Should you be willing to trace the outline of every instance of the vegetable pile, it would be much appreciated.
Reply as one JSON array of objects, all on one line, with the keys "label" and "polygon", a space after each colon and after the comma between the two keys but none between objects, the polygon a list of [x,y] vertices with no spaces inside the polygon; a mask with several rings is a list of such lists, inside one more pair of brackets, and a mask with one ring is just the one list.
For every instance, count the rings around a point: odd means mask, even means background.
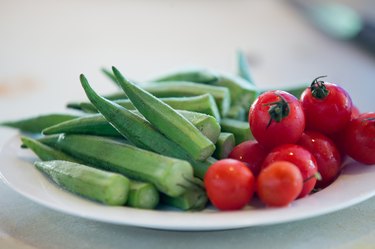
[{"label": "vegetable pile", "polygon": [[86,198],[108,205],[123,205],[136,208],[151,209],[166,206],[184,210],[202,210],[210,203],[219,210],[237,210],[249,205],[254,198],[258,198],[267,206],[286,206],[299,198],[303,198],[330,185],[340,174],[346,154],[362,164],[375,165],[375,113],[360,113],[345,90],[335,84],[322,81],[322,77],[315,78],[310,86],[306,84],[298,88],[279,90],[265,90],[254,85],[244,54],[238,53],[239,76],[225,74],[205,69],[189,69],[166,74],[149,82],[135,83],[125,78],[117,68],[102,71],[121,89],[114,94],[103,96],[94,91],[84,74],[80,75],[80,81],[89,101],[68,103],[67,107],[76,110],[76,114],[48,114],[0,124],[20,129],[23,133],[21,137],[23,147],[31,150],[39,157],[34,166],[62,188]]}]

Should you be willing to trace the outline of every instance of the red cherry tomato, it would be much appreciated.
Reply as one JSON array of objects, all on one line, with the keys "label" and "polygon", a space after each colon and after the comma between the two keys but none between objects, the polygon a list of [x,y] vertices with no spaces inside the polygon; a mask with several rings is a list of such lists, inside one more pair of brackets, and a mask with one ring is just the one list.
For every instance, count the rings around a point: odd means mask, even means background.
[{"label": "red cherry tomato", "polygon": [[300,193],[302,189],[303,183],[303,179],[299,169],[293,164],[289,162],[283,161],[276,161],[267,166],[264,170],[261,171],[257,179],[257,192],[259,197],[264,204],[271,206],[283,206],[287,205],[297,198]]},{"label": "red cherry tomato", "polygon": [[260,146],[258,142],[257,142],[253,140],[249,141],[246,141],[239,144],[233,148],[233,149],[228,156],[230,158],[238,160],[244,162],[249,168],[252,172],[254,176],[258,175],[263,162],[268,153],[264,148]]},{"label": "red cherry tomato", "polygon": [[[329,137],[332,139],[340,153],[341,156],[341,160],[342,162],[345,158],[346,154],[344,147],[344,132],[345,128],[341,130],[330,135]],[[352,107],[351,116],[351,120],[358,117],[360,114],[360,112],[358,108],[354,105]]]},{"label": "red cherry tomato", "polygon": [[216,162],[210,166],[204,178],[204,182],[209,200],[210,200],[215,207],[221,210],[235,210],[240,209],[247,205],[253,196],[255,184],[254,176],[248,167],[243,163],[237,160],[231,159],[224,159]]},{"label": "red cherry tomato", "polygon": [[262,146],[268,149],[271,149],[279,145],[287,143],[294,143],[298,141],[304,130],[305,126],[305,117],[300,103],[297,98],[286,92],[277,90],[275,91],[269,91],[261,94],[251,106],[249,114],[249,122],[251,131],[254,137],[259,143]]},{"label": "red cherry tomato", "polygon": [[319,77],[312,82],[311,87],[306,89],[301,96],[301,102],[305,113],[306,121],[306,130],[315,130],[327,135],[332,134],[344,128],[350,120],[352,111],[352,101],[348,93],[344,89],[337,85],[321,81],[318,81]]},{"label": "red cherry tomato", "polygon": [[375,112],[370,112],[368,113],[364,113],[360,115],[356,118],[352,120],[344,130],[344,148],[347,154],[359,162],[370,165],[375,163]]},{"label": "red cherry tomato", "polygon": [[327,186],[335,180],[338,176],[340,172],[341,166],[341,156],[336,146],[332,140],[326,136],[318,132],[312,131],[305,131],[298,143],[300,145],[309,151],[315,158],[317,162],[318,171],[321,176],[321,180],[317,181],[316,187],[323,188]]},{"label": "red cherry tomato", "polygon": [[286,161],[290,162],[294,164],[298,167],[300,171],[304,181],[303,188],[298,197],[301,198],[307,195],[311,192],[315,185],[317,180],[314,176],[315,176],[318,171],[317,165],[316,161],[314,157],[309,151],[302,147],[298,145],[292,144],[287,144],[276,147],[272,150],[265,159],[262,168],[261,172],[272,163],[278,161]]},{"label": "red cherry tomato", "polygon": [[358,108],[354,105],[352,107],[351,115],[351,119],[357,118],[360,114],[360,112]]}]

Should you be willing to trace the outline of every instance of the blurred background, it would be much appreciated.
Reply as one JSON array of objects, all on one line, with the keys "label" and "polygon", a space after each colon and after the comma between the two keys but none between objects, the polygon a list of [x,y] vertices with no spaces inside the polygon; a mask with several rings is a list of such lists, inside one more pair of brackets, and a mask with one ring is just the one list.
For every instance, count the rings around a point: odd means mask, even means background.
[{"label": "blurred background", "polygon": [[86,99],[78,81],[79,74],[84,73],[95,88],[102,93],[108,93],[116,89],[100,71],[102,67],[116,66],[129,78],[141,81],[149,79],[161,73],[188,66],[200,66],[226,72],[236,73],[236,53],[240,48],[247,54],[255,83],[262,86],[279,87],[308,83],[317,76],[328,75],[326,80],[340,84],[351,93],[352,98],[361,111],[375,111],[375,101],[371,94],[375,92],[375,53],[358,42],[361,32],[368,38],[375,34],[375,27],[367,26],[375,16],[375,1],[370,0],[350,1],[339,0],[330,2],[346,6],[317,9],[317,4],[328,3],[323,1],[232,0],[192,0],[188,1],[176,0],[106,0],[67,0],[63,1],[45,0],[24,1],[16,0],[0,0],[0,120],[18,118],[42,113],[64,111],[67,101]]}]

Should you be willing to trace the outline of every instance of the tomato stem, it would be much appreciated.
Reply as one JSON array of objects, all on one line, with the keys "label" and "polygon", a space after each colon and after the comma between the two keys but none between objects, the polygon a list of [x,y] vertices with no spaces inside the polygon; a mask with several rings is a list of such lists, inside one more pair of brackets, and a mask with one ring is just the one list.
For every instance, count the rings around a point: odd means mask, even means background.
[{"label": "tomato stem", "polygon": [[312,94],[315,98],[322,99],[324,99],[329,93],[329,92],[325,86],[324,83],[324,81],[318,81],[318,79],[323,78],[328,76],[320,76],[316,78],[315,78],[312,82],[310,87]]},{"label": "tomato stem", "polygon": [[281,99],[278,101],[273,102],[269,103],[263,105],[267,106],[271,106],[268,112],[270,116],[270,118],[267,128],[271,125],[273,119],[274,120],[277,122],[279,122],[288,115],[290,110],[288,102],[280,95],[276,93],[275,94]]},{"label": "tomato stem", "polygon": [[303,181],[304,183],[312,179],[313,178],[315,178],[320,181],[321,180],[322,180],[321,174],[318,172],[314,173],[314,174],[310,176],[303,180],[305,181]]}]

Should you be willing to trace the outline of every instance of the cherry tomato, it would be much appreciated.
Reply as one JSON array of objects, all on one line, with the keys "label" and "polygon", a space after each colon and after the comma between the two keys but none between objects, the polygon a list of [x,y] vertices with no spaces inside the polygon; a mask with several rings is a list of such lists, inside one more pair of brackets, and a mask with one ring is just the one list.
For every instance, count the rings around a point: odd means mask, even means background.
[{"label": "cherry tomato", "polygon": [[336,84],[320,81],[318,81],[319,77],[312,82],[311,86],[304,91],[301,96],[301,101],[306,117],[306,130],[315,130],[327,135],[328,135],[343,129],[350,120],[352,111],[352,101],[348,93],[342,88]]},{"label": "cherry tomato", "polygon": [[[340,153],[341,157],[341,161],[343,161],[345,159],[346,153],[344,147],[344,132],[345,128],[343,129],[338,131],[328,136],[332,139]],[[352,107],[351,116],[351,120],[358,117],[360,114],[360,112],[358,108],[354,105]],[[347,124],[348,125],[350,122]]]},{"label": "cherry tomato", "polygon": [[300,145],[309,151],[315,158],[317,162],[318,171],[321,176],[321,180],[317,181],[316,187],[323,188],[327,186],[335,180],[338,176],[340,172],[341,166],[341,156],[336,146],[332,140],[326,136],[318,132],[312,131],[305,131],[298,143]]},{"label": "cherry tomato", "polygon": [[283,206],[287,205],[297,198],[300,193],[302,189],[303,183],[303,179],[299,169],[293,164],[289,162],[283,161],[275,161],[269,165],[263,170],[260,173],[257,179],[257,191],[259,197],[264,204],[271,206]]},{"label": "cherry tomato", "polygon": [[375,112],[370,112],[361,114],[356,118],[350,121],[350,122],[344,131],[344,148],[347,154],[359,162],[370,165],[375,163]]},{"label": "cherry tomato", "polygon": [[233,148],[233,149],[228,156],[230,158],[238,160],[244,162],[249,168],[252,172],[254,176],[258,175],[263,162],[268,153],[269,152],[259,145],[259,143],[253,140],[249,140],[251,141],[246,141],[239,144]]},{"label": "cherry tomato", "polygon": [[249,168],[243,163],[237,160],[231,159],[224,159],[216,162],[209,167],[204,178],[204,182],[209,200],[210,200],[215,207],[221,210],[235,210],[240,209],[247,205],[253,196],[255,185],[255,180],[253,175]]},{"label": "cherry tomato", "polygon": [[268,149],[271,149],[279,145],[287,143],[294,143],[298,141],[304,130],[305,126],[305,119],[302,107],[297,98],[286,92],[277,90],[275,91],[269,91],[260,95],[252,105],[249,112],[249,122],[251,131],[254,137],[259,143],[262,146]]},{"label": "cherry tomato", "polygon": [[351,119],[357,118],[360,114],[360,112],[358,108],[358,106],[357,108],[354,104],[352,107],[351,115]]},{"label": "cherry tomato", "polygon": [[309,151],[302,147],[298,145],[292,144],[287,144],[276,147],[272,150],[265,159],[262,168],[261,172],[272,163],[278,161],[286,161],[290,162],[294,164],[298,167],[300,171],[304,181],[303,188],[298,197],[301,198],[309,194],[315,186],[317,179],[314,177],[318,171],[317,165],[316,161],[314,157]]}]

